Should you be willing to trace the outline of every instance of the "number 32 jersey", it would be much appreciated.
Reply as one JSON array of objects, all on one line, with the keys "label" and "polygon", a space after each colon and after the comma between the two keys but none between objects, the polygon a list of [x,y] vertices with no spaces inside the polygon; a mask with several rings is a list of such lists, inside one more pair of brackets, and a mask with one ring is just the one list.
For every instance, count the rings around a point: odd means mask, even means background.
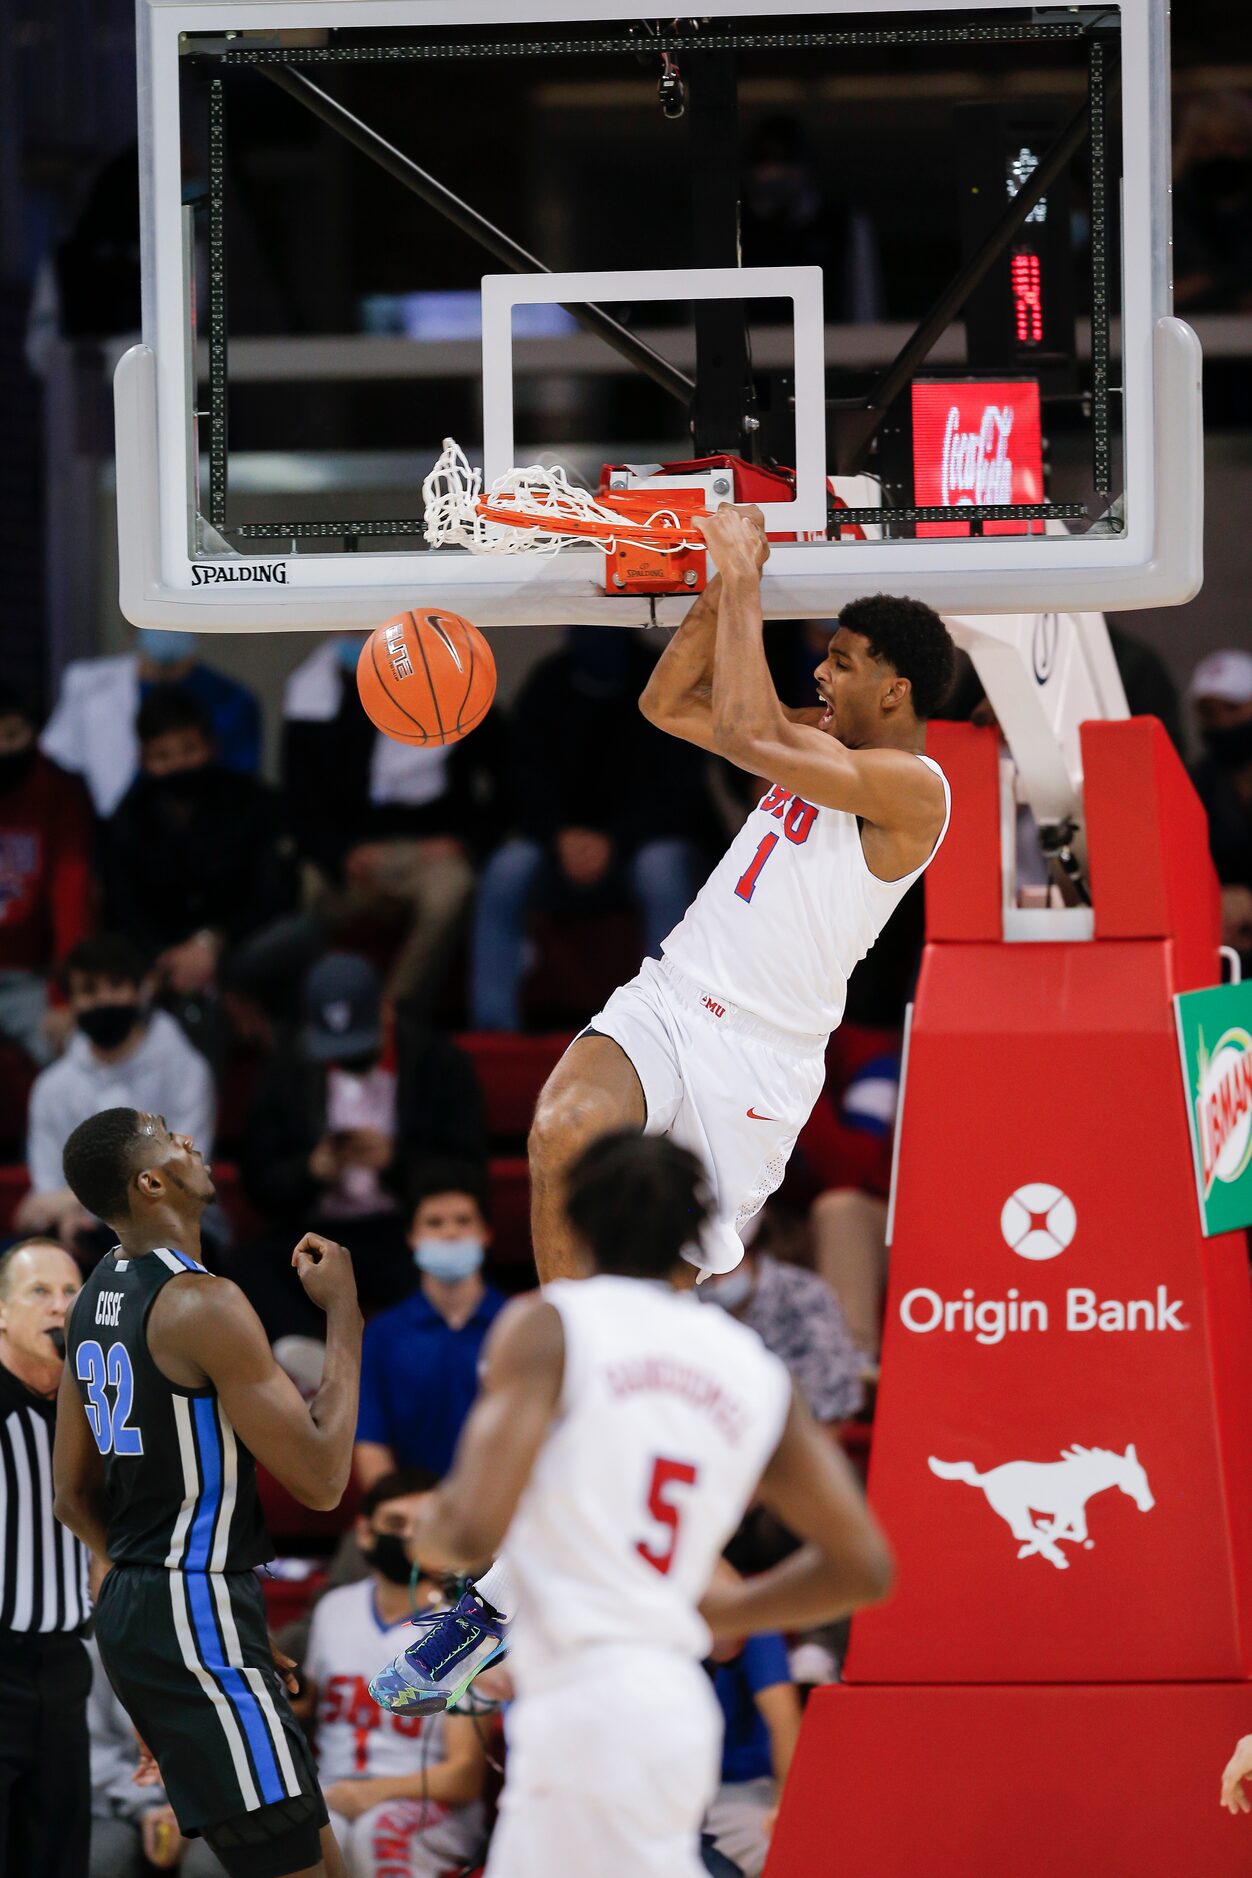
[{"label": "number 32 jersey", "polygon": [[863,851],[859,819],[849,812],[815,806],[775,784],[751,813],[682,920],[663,942],[662,951],[695,983],[788,1032],[825,1036],[842,1022],[850,973],[872,946],[906,892],[934,858],[947,832],[951,796],[946,779],[933,759],[918,756],[943,782],[946,818],[933,850],[924,864],[896,881],[883,881],[871,873]]},{"label": "number 32 jersey", "polygon": [[710,1638],[697,1610],[722,1549],[738,1525],[782,1436],[792,1396],[788,1373],[754,1333],[722,1310],[665,1285],[611,1275],[548,1284],[542,1295],[560,1311],[566,1344],[560,1406],[509,1530],[505,1552],[518,1593],[509,1650],[523,1694],[572,1667],[588,1648],[623,1643],[701,1658]]},{"label": "number 32 jersey", "polygon": [[165,1283],[188,1272],[207,1277],[206,1269],[182,1253],[165,1247],[129,1259],[118,1248],[101,1259],[76,1298],[68,1326],[66,1360],[77,1385],[91,1431],[104,1459],[109,1554],[113,1561],[196,1571],[235,1572],[250,1570],[274,1555],[259,1508],[253,1456],[235,1433],[212,1387],[192,1391],[173,1384],[157,1366],[148,1349],[147,1322],[152,1305]]}]

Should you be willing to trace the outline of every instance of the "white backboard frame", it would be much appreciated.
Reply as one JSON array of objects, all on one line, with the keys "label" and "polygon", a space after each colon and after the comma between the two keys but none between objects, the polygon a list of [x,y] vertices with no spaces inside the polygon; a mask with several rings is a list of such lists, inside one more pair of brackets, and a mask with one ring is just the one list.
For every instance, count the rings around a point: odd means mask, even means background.
[{"label": "white backboard frame", "polygon": [[[362,627],[426,598],[464,612],[481,624],[673,622],[684,611],[684,600],[605,596],[598,559],[589,555],[479,559],[451,551],[227,557],[193,553],[190,543],[194,472],[189,446],[188,384],[193,382],[181,189],[179,63],[181,34],[326,27],[363,29],[624,22],[636,16],[621,0],[137,0],[143,265],[143,344],[124,355],[115,378],[121,610],[136,623],[234,631]],[[1170,113],[1167,0],[1122,0],[1123,250],[1121,357],[1124,409],[1126,527],[1120,535],[779,544],[764,573],[763,598],[768,617],[828,617],[850,598],[889,587],[919,592],[943,611],[1014,614],[1024,608],[1077,612],[1180,603],[1200,586],[1203,488],[1199,345],[1189,327],[1171,317],[1169,185]],[[882,0],[788,0],[787,12],[829,18],[905,11]],[[907,11],[940,15],[994,11],[999,0],[913,0]],[[720,0],[707,15],[725,21],[769,14],[768,0]],[[518,277],[517,299],[537,298],[539,282]]]},{"label": "white backboard frame", "polygon": [[783,532],[825,529],[827,511],[823,275],[819,266],[562,273],[542,275],[486,275],[482,280],[484,487],[518,465],[514,436],[513,311],[517,305],[672,302],[676,300],[787,299],[793,303],[795,464],[796,484],[794,501],[760,504],[767,529]]}]

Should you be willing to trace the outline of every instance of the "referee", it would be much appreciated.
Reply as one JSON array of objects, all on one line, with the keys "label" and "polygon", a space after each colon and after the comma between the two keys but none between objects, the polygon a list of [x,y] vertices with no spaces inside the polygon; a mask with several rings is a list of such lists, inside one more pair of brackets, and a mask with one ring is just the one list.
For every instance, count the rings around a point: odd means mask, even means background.
[{"label": "referee", "polygon": [[58,1245],[33,1239],[0,1256],[0,1873],[42,1878],[82,1878],[88,1867],[90,1834],[90,1782],[86,1706],[91,1680],[90,1661],[81,1638],[90,1611],[86,1548],[54,1518],[52,1455],[56,1396],[63,1364],[65,1315],[82,1282],[75,1261]]}]

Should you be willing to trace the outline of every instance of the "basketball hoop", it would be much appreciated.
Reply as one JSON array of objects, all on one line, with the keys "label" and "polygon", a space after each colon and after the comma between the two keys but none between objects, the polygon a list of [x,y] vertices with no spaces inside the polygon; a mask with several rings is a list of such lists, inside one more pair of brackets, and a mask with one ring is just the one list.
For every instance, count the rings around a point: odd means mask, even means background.
[{"label": "basketball hoop", "polygon": [[709,512],[701,490],[675,490],[659,508],[655,490],[606,491],[596,495],[571,483],[563,469],[534,464],[508,471],[483,492],[481,470],[471,468],[463,450],[451,439],[445,439],[441,456],[423,482],[426,539],[429,547],[461,546],[476,554],[555,553],[582,544],[610,554],[618,547],[638,547],[654,554],[675,555],[705,546],[693,519]]}]

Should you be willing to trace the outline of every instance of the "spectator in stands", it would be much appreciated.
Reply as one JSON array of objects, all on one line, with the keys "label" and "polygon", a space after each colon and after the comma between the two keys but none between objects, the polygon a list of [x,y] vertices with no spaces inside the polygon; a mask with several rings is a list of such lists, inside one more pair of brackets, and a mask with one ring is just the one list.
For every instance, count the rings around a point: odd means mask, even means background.
[{"label": "spectator in stands", "polygon": [[198,660],[196,635],[182,631],[147,629],[140,632],[134,652],[71,662],[63,674],[59,698],[40,741],[45,754],[84,779],[100,817],[111,815],[137,773],[139,757],[136,723],[139,706],[152,690],[172,683],[191,693],[207,711],[218,760],[229,769],[255,775],[261,760],[261,712],[256,698],[246,687]]},{"label": "spectator in stands", "polygon": [[[824,269],[827,319],[870,322],[883,316],[882,266],[876,229],[867,208],[853,201],[844,209],[832,211],[810,141],[799,118],[775,114],[753,125],[746,140],[742,198],[742,251],[746,266],[817,264]],[[845,171],[841,180],[844,190],[857,186]]]},{"label": "spectator in stands", "polygon": [[1252,307],[1252,98],[1243,92],[1225,91],[1195,96],[1184,111],[1175,148],[1173,194],[1175,306],[1193,311],[1237,311]]},{"label": "spectator in stands", "polygon": [[71,1248],[76,1235],[94,1225],[65,1183],[61,1150],[77,1124],[105,1108],[123,1106],[163,1115],[172,1131],[192,1136],[208,1160],[211,1155],[215,1108],[212,1080],[207,1063],[168,1014],[150,1007],[152,983],[145,960],[129,940],[119,935],[106,934],[81,941],[66,958],[65,977],[75,1031],[63,1056],[40,1073],[33,1086],[28,1115],[27,1165],[31,1188],[16,1212],[19,1231],[52,1233]]},{"label": "spectator in stands", "polygon": [[780,1796],[794,1753],[802,1718],[799,1694],[792,1679],[786,1644],[778,1632],[763,1632],[738,1646],[733,1643],[714,1649],[713,1683],[725,1719],[721,1781],[705,1819],[705,1832],[746,1878],[758,1878],[763,1870]]},{"label": "spectator in stands", "polygon": [[429,1161],[420,1170],[414,1189],[409,1242],[420,1279],[420,1289],[366,1326],[355,1458],[357,1481],[365,1488],[397,1466],[420,1466],[441,1474],[449,1468],[462,1425],[476,1393],[479,1362],[484,1339],[506,1299],[481,1277],[485,1251],[490,1242],[484,1177],[476,1165]]},{"label": "spectator in stands", "polygon": [[136,725],[142,768],[103,831],[107,921],[154,958],[157,986],[177,1007],[213,995],[224,951],[230,949],[242,965],[250,942],[295,905],[296,881],[291,850],[280,829],[277,796],[265,784],[218,761],[210,719],[202,702],[180,686],[164,685],[151,691],[139,708]]},{"label": "spectator in stands", "polygon": [[654,663],[632,630],[573,626],[564,649],[543,659],[531,672],[515,704],[512,795],[518,832],[493,854],[483,871],[474,918],[470,1015],[477,1030],[518,1030],[521,1025],[520,988],[525,959],[527,917],[537,901],[558,914],[586,907],[635,903],[643,920],[645,951],[658,954],[661,940],[683,915],[698,884],[712,811],[705,780],[704,753],[649,726],[638,711],[638,699]]},{"label": "spectator in stands", "polygon": [[0,682],[0,1034],[18,1041],[37,1064],[47,1063],[52,1053],[46,1027],[51,975],[90,928],[93,910],[90,803],[81,784],[37,749],[37,721],[15,688]]},{"label": "spectator in stands", "polygon": [[863,1364],[833,1293],[817,1273],[773,1257],[749,1244],[740,1265],[725,1276],[706,1280],[695,1293],[702,1302],[720,1305],[755,1330],[770,1351],[782,1360],[816,1419],[832,1430],[858,1412],[864,1400]]},{"label": "spectator in stands", "polygon": [[423,748],[394,741],[376,732],[360,708],[354,677],[361,636],[346,634],[323,645],[293,672],[285,690],[282,771],[290,825],[301,857],[314,873],[310,913],[326,945],[365,917],[404,916],[408,929],[386,979],[389,1000],[410,999],[418,1010],[430,1011],[460,934],[473,881],[475,857],[495,839],[502,735],[499,713],[493,711],[471,736],[449,748]]},{"label": "spectator in stands", "polygon": [[1222,887],[1223,943],[1231,945],[1252,964],[1252,653],[1233,649],[1213,653],[1199,663],[1188,688],[1206,754],[1191,773],[1208,818],[1210,850]]},{"label": "spectator in stands", "polygon": [[[814,1268],[836,1297],[848,1330],[863,1358],[863,1375],[876,1378],[887,1268],[886,1215],[901,1063],[898,1047],[889,1047],[866,1057],[851,1072],[841,1074],[837,1108],[823,1097],[802,1133],[798,1146],[821,1189],[811,1204],[810,1225]],[[839,1088],[829,1056],[827,1094]],[[832,1039],[832,1058],[838,1038],[848,1043],[851,1033],[844,1029]]]},{"label": "spectator in stands", "polygon": [[816,1198],[811,1214],[815,1266],[837,1299],[847,1328],[865,1360],[861,1372],[866,1379],[876,1377],[881,1346],[888,1259],[886,1228],[888,1207],[886,1198],[864,1189],[848,1187],[830,1189]]},{"label": "spectator in stands", "polygon": [[167,1870],[177,1868],[189,1842],[183,1839],[161,1785],[137,1787],[133,1782],[139,1759],[135,1728],[108,1681],[94,1640],[87,1641],[92,1677],[87,1709],[91,1764],[91,1841],[87,1878],[145,1878],[150,1869]]},{"label": "spectator in stands", "polygon": [[256,1088],[247,1123],[241,1168],[246,1194],[276,1236],[269,1253],[249,1253],[232,1273],[249,1293],[271,1337],[296,1333],[322,1334],[322,1315],[309,1307],[289,1268],[290,1233],[314,1228],[344,1239],[352,1250],[361,1302],[374,1308],[395,1303],[414,1287],[413,1265],[398,1195],[422,1158],[444,1154],[480,1162],[486,1151],[481,1095],[472,1063],[453,1043],[404,1005],[395,1014],[393,1044],[384,1035],[380,980],[368,960],[349,954],[330,954],[313,967],[304,986],[305,1026],[275,1050]]},{"label": "spectator in stands", "polygon": [[432,1877],[473,1862],[481,1850],[485,1827],[482,1800],[488,1766],[477,1720],[467,1713],[404,1717],[381,1710],[368,1694],[368,1683],[404,1643],[401,1633],[414,1615],[445,1603],[442,1585],[411,1566],[406,1543],[416,1508],[438,1482],[436,1474],[406,1468],[379,1477],[363,1497],[355,1532],[370,1571],[366,1579],[327,1592],[314,1609],[304,1670],[308,1682],[307,1709],[315,1719],[317,1757],[322,1788],[350,1878]]}]

